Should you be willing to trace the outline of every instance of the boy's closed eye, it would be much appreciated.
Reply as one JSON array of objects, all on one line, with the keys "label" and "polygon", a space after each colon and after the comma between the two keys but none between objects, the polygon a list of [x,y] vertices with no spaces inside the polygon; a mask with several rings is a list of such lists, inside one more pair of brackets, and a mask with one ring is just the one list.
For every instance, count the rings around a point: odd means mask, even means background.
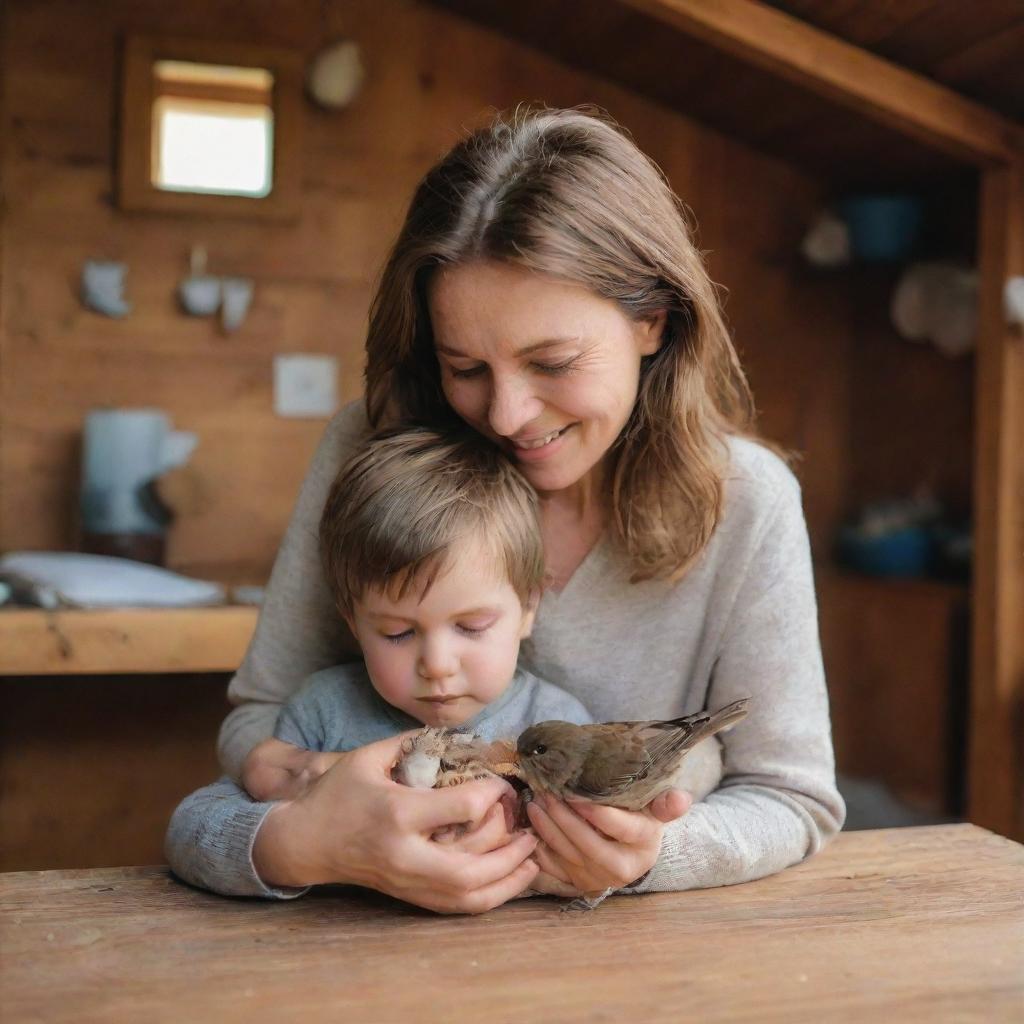
[{"label": "boy's closed eye", "polygon": [[[467,636],[477,636],[483,634],[492,626],[496,620],[492,619],[487,621],[475,622],[460,622],[455,624],[455,629]],[[381,634],[383,638],[392,643],[399,643],[412,637],[416,631],[412,628],[401,631],[390,633],[386,632]]]}]

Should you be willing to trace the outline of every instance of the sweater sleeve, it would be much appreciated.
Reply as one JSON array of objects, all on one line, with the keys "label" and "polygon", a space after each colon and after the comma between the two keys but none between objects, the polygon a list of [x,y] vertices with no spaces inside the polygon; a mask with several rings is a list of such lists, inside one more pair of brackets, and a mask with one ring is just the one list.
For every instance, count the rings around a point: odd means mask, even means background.
[{"label": "sweater sleeve", "polygon": [[722,737],[726,757],[722,786],[665,829],[660,859],[634,891],[682,890],[740,883],[775,873],[819,851],[842,827],[846,810],[836,787],[827,694],[819,640],[810,549],[796,481],[788,477],[751,557],[728,622],[710,684],[707,706],[717,708],[742,697],[751,697],[749,716]]},{"label": "sweater sleeve", "polygon": [[174,873],[190,884],[224,895],[239,896],[258,896],[275,899],[293,898],[307,892],[306,888],[275,888],[265,885],[257,874],[252,857],[252,851],[259,828],[275,805],[271,802],[254,802],[231,778],[226,777],[196,791],[181,802],[172,816],[165,839],[165,856]]},{"label": "sweater sleeve", "polygon": [[242,763],[252,747],[271,735],[281,706],[314,671],[358,657],[358,647],[335,609],[321,565],[318,540],[319,520],[330,486],[341,465],[352,454],[367,426],[361,402],[348,405],[331,422],[315,454],[276,559],[252,641],[240,667],[229,685],[228,698],[237,707],[226,717],[219,734],[218,751],[223,769],[233,778],[240,779]]}]

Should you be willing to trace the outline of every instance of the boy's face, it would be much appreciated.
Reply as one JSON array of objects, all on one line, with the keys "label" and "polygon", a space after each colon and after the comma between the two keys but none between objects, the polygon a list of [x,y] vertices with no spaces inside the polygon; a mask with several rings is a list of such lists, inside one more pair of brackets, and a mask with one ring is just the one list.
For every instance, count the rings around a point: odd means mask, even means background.
[{"label": "boy's face", "polygon": [[370,679],[381,698],[429,726],[457,726],[466,722],[503,694],[514,674],[521,639],[529,635],[535,613],[523,606],[516,592],[495,563],[494,555],[475,542],[456,552],[446,572],[439,576],[424,596],[415,587],[400,601],[372,588],[355,604],[349,624],[361,646]]}]

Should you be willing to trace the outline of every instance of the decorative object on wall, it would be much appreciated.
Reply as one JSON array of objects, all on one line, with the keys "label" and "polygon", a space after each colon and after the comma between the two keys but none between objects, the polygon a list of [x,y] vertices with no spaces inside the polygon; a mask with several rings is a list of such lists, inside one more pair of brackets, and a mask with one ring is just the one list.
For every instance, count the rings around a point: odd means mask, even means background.
[{"label": "decorative object on wall", "polygon": [[945,356],[954,357],[968,353],[974,346],[977,327],[978,275],[975,270],[949,263],[936,262],[912,264],[902,275],[893,293],[891,304],[891,319],[898,333],[907,340],[924,343],[931,341]]},{"label": "decorative object on wall", "polygon": [[277,416],[306,418],[329,417],[338,409],[338,362],[337,357],[317,354],[282,354],[274,357],[274,411]]},{"label": "decorative object on wall", "polygon": [[339,40],[324,47],[314,56],[306,71],[306,91],[318,106],[328,110],[339,110],[349,105],[358,93],[365,78],[365,70],[358,45],[353,40]]},{"label": "decorative object on wall", "polygon": [[851,257],[851,250],[849,232],[846,223],[832,212],[822,211],[806,233],[801,243],[801,253],[811,265],[821,267],[837,267],[849,264]]},{"label": "decorative object on wall", "polygon": [[208,316],[214,314],[221,305],[221,282],[219,278],[206,274],[207,253],[205,247],[197,245],[192,248],[190,255],[190,275],[181,281],[178,288],[178,296],[184,310],[189,314],[195,316]]},{"label": "decorative object on wall", "polygon": [[1004,289],[1004,310],[1007,321],[1010,325],[1020,329],[1024,328],[1024,276],[1017,276],[1007,279]]},{"label": "decorative object on wall", "polygon": [[225,333],[232,333],[240,327],[246,316],[254,294],[254,284],[252,280],[243,278],[224,278],[221,282],[221,323]]},{"label": "decorative object on wall", "polygon": [[81,300],[86,307],[94,311],[113,318],[122,318],[131,311],[131,305],[124,299],[124,289],[127,264],[117,262],[88,260],[84,265],[81,280]]}]

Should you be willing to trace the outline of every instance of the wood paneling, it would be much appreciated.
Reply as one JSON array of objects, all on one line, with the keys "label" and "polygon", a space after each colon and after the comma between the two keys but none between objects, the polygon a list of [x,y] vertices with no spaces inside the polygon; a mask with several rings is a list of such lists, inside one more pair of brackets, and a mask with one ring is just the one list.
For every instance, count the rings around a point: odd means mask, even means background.
[{"label": "wood paneling", "polygon": [[[622,87],[429,5],[400,0],[292,3],[287,18],[272,16],[270,6],[221,0],[164,6],[117,0],[90,9],[71,0],[11,0],[3,61],[6,206],[0,228],[0,549],[74,547],[80,426],[85,411],[99,404],[163,406],[179,426],[201,434],[189,482],[201,496],[173,530],[168,557],[174,567],[204,575],[257,581],[268,569],[323,422],[277,419],[270,408],[274,352],[331,352],[340,355],[344,399],[360,394],[366,312],[376,275],[419,176],[471,123],[522,100],[601,104],[628,127],[694,211],[713,277],[727,290],[726,313],[754,387],[765,434],[804,455],[797,465],[815,554],[827,559],[835,526],[848,508],[880,487],[911,486],[929,466],[936,432],[951,444],[937,471],[952,492],[967,493],[962,423],[969,414],[969,363],[945,364],[931,351],[900,349],[884,322],[885,290],[868,277],[808,274],[796,266],[792,253],[830,186]],[[349,110],[335,114],[306,110],[302,212],[294,225],[120,213],[112,202],[117,42],[124,32],[173,32],[291,47],[310,55],[323,40],[346,34],[361,44],[368,69],[367,86]],[[46,751],[56,749],[66,772],[98,749],[109,759],[97,777],[108,792],[91,798],[127,810],[132,774],[117,770],[119,734],[150,736],[172,696],[139,687],[135,721],[119,719],[128,683],[96,683],[107,712],[82,719],[82,737],[71,740],[45,716],[39,694],[58,694],[35,679],[8,691],[23,709],[5,738],[5,763],[28,765],[4,791],[1,814],[21,822],[23,837],[38,823],[33,806],[59,804],[60,775],[30,782]],[[551,17],[551,35],[566,47],[614,37],[621,59],[672,87],[670,99],[680,109],[716,103],[726,125],[764,134],[807,136],[805,113],[783,102],[750,117],[750,79],[735,78],[732,65],[706,56],[690,65],[671,37],[634,13],[599,0],[575,21]],[[179,314],[173,292],[196,242],[208,247],[211,273],[253,277],[256,300],[242,331],[225,339],[212,322]],[[127,260],[131,315],[119,322],[83,310],[76,297],[81,263],[89,257]],[[181,770],[200,740],[211,743],[218,713],[205,704],[208,717],[153,769],[182,782],[178,795],[212,776],[212,761],[193,774]],[[825,641],[849,653],[861,627],[857,603],[823,594],[823,616],[846,615]],[[809,134],[831,161],[843,161],[829,131],[866,143],[832,112]],[[911,691],[945,699],[947,680],[939,657],[919,666]],[[117,864],[152,859],[156,814],[143,838],[120,837]],[[871,452],[897,436],[899,455],[884,481],[871,477]],[[900,386],[887,401],[872,400],[873,374],[897,366]],[[917,637],[927,644],[945,612],[932,608]],[[67,825],[66,849],[74,848],[73,830],[91,828],[85,812]],[[50,856],[48,825],[27,857]],[[913,408],[942,409],[938,427]],[[902,683],[891,674],[876,685],[883,694]],[[182,702],[206,701],[185,687]],[[836,700],[844,714],[854,689]]]},{"label": "wood paneling", "polygon": [[[826,534],[836,511],[837,467],[830,454],[836,443],[837,407],[806,400],[822,392],[779,368],[809,356],[835,379],[845,334],[842,318],[812,288],[790,278],[783,259],[816,206],[820,189],[801,175],[651,103],[432,8],[408,2],[296,3],[285,20],[228,0],[166,8],[118,0],[89,11],[69,0],[11,2],[4,67],[7,205],[0,353],[4,369],[0,395],[0,548],[66,548],[75,546],[80,424],[85,411],[97,405],[159,405],[202,439],[192,463],[208,501],[174,527],[169,562],[182,569],[249,566],[251,576],[266,572],[323,422],[277,419],[270,408],[274,352],[332,352],[340,355],[343,398],[360,394],[365,318],[373,283],[416,180],[468,123],[526,98],[562,105],[593,101],[609,108],[665,168],[678,191],[696,211],[715,276],[730,290],[729,314],[759,390],[767,433],[807,452],[807,501],[816,536]],[[310,54],[321,40],[345,33],[361,45],[369,72],[364,91],[349,110],[336,114],[306,109],[302,214],[294,225],[119,213],[112,203],[117,41],[126,32],[173,32],[291,47]],[[224,338],[212,320],[188,318],[178,311],[173,293],[195,243],[208,247],[210,273],[253,277],[256,301],[242,330]],[[126,260],[132,314],[117,322],[82,309],[77,298],[80,265],[89,257]]]},{"label": "wood paneling", "polygon": [[162,861],[163,834],[173,808],[186,794],[219,776],[215,748],[217,729],[228,709],[225,676],[146,676],[140,677],[0,678],[0,698],[4,708],[0,727],[0,871],[131,864]]},{"label": "wood paneling", "polygon": [[839,770],[850,776],[883,780],[898,798],[917,809],[940,815],[963,812],[964,743],[967,724],[968,622],[967,587],[924,580],[884,580],[820,570],[817,575],[822,641],[831,700],[835,750]]}]

